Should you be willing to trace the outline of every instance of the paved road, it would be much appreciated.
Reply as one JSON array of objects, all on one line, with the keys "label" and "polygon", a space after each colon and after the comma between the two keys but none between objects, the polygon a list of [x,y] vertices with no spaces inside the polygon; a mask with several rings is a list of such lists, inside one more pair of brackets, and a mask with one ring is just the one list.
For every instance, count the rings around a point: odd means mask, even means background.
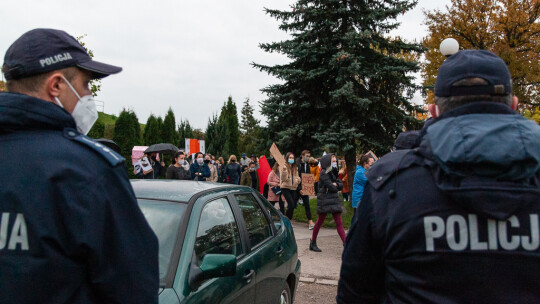
[{"label": "paved road", "polygon": [[312,230],[307,230],[307,224],[298,222],[292,221],[296,240],[297,241],[299,258],[302,264],[300,284],[296,293],[296,304],[329,303],[335,303],[335,296],[337,292],[337,284],[341,263],[341,255],[343,250],[343,246],[340,238],[335,229],[321,228],[317,239],[317,243],[322,252],[318,253],[309,250],[309,243],[312,236]]}]

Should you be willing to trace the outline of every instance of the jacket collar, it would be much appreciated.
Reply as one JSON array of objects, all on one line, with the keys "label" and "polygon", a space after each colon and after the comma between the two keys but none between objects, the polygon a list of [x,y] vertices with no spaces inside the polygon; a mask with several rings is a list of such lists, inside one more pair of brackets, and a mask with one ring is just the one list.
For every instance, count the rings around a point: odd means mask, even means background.
[{"label": "jacket collar", "polygon": [[65,128],[75,128],[76,126],[72,116],[66,111],[60,107],[50,102],[26,95],[13,93],[0,93],[0,130],[41,130],[45,129],[52,130],[61,130]]}]

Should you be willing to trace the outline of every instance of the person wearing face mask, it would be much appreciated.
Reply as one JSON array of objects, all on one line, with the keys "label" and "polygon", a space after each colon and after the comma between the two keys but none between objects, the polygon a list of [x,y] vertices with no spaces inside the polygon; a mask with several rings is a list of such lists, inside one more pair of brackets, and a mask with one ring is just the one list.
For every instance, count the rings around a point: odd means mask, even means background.
[{"label": "person wearing face mask", "polygon": [[[308,229],[312,230],[314,226],[314,221],[313,223],[309,199],[309,195],[302,195],[301,192],[302,187],[300,184],[296,193],[296,197],[298,197],[302,200],[308,222]],[[301,181],[302,174],[311,174],[311,170],[308,163],[310,158],[310,151],[305,150],[302,151],[300,160],[298,164],[298,174]]]},{"label": "person wearing face mask", "polygon": [[259,193],[260,189],[260,188],[256,166],[256,163],[252,162],[251,162],[247,168],[247,170],[242,173],[240,185],[248,186],[258,191]]},{"label": "person wearing face mask", "polygon": [[315,184],[314,183],[315,193],[319,192],[318,191],[318,187],[319,177],[320,172],[319,163],[317,159],[312,157],[309,160],[310,170],[311,174],[315,175],[314,176]]},{"label": "person wearing face mask", "polygon": [[280,187],[282,191],[282,194],[286,201],[287,205],[286,216],[290,219],[292,219],[294,211],[296,207],[295,193],[301,180],[298,174],[298,167],[296,164],[294,155],[291,151],[286,154],[285,160],[288,162],[280,168]]},{"label": "person wearing face mask", "polygon": [[338,192],[344,187],[341,181],[338,177],[338,166],[337,157],[333,154],[326,154],[321,159],[321,171],[319,179],[319,190],[317,194],[317,208],[318,218],[312,233],[312,238],[310,242],[309,249],[316,252],[321,252],[322,250],[318,248],[316,241],[320,229],[328,213],[331,213],[336,224],[337,231],[343,243],[345,243],[346,236],[343,226],[341,215],[342,211],[342,202],[338,194]]},{"label": "person wearing face mask", "polygon": [[166,179],[188,180],[192,179],[190,177],[189,164],[185,161],[184,156],[185,158],[184,152],[180,151],[176,152],[173,158],[172,163],[167,169],[166,175]]},{"label": "person wearing face mask", "polygon": [[204,159],[204,164],[208,166],[210,171],[210,177],[206,178],[206,181],[213,182],[217,182],[218,180],[218,175],[217,168],[212,162],[212,158],[210,154],[207,154]]},{"label": "person wearing face mask", "polygon": [[198,151],[195,155],[194,160],[190,167],[191,179],[197,181],[206,181],[208,177],[209,179],[211,176],[210,167],[209,169],[208,163],[205,163],[205,161],[203,153],[199,152]]},{"label": "person wearing face mask", "polygon": [[232,154],[229,158],[228,164],[226,165],[224,173],[224,180],[226,183],[238,185],[240,181],[241,173],[242,175],[241,167],[237,162],[236,156]]},{"label": "person wearing face mask", "polygon": [[358,161],[358,163],[355,174],[353,182],[352,200],[351,204],[353,208],[353,216],[351,220],[351,226],[354,221],[356,214],[356,209],[358,205],[362,198],[367,181],[366,172],[371,166],[375,160],[368,155],[362,155]]},{"label": "person wearing face mask", "polygon": [[[88,81],[120,72],[122,68],[94,61],[76,39],[63,31],[51,29],[34,29],[22,35],[7,50],[2,68],[6,81],[7,93],[0,93],[0,157],[11,159],[3,162],[3,170],[11,173],[0,175],[0,277],[0,303],[157,303],[159,286],[158,241],[137,204],[128,176],[124,158],[109,148],[85,136],[98,117]],[[41,286],[29,293],[28,286]]]}]

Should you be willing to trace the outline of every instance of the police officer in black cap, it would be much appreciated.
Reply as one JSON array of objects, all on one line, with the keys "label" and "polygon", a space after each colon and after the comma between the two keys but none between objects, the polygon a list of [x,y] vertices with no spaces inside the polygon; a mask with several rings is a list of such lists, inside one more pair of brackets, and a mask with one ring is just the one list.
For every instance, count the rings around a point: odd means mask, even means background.
[{"label": "police officer in black cap", "polygon": [[63,31],[50,29],[35,29],[24,34],[12,44],[6,52],[2,68],[8,93],[0,93],[0,157],[3,161],[0,188],[0,303],[156,303],[159,284],[157,239],[140,210],[129,182],[123,158],[117,153],[85,136],[97,118],[97,113],[88,84],[91,79],[102,78],[121,71],[120,67],[93,61],[77,40]]},{"label": "police officer in black cap", "polygon": [[421,131],[418,147],[389,153],[375,164],[367,175],[368,181],[364,195],[357,209],[356,220],[349,233],[343,255],[337,299],[337,303],[538,303],[540,287],[540,126],[515,112],[518,101],[513,95],[510,74],[504,61],[493,53],[483,50],[463,50],[449,57],[440,67],[435,87],[435,103],[429,109],[434,119],[433,123]]}]

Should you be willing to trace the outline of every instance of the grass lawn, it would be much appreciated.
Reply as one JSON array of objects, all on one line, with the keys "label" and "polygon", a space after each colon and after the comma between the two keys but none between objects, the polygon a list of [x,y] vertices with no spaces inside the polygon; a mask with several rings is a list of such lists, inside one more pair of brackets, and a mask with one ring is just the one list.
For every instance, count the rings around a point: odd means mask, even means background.
[{"label": "grass lawn", "polygon": [[[350,225],[354,210],[351,206],[351,202],[342,202],[343,209],[342,218],[343,224],[345,229],[348,229]],[[306,217],[305,207],[302,205],[298,205],[294,212],[293,219],[300,222],[305,222],[307,226],[308,221]],[[310,208],[313,220],[315,222],[317,221],[317,217],[316,206],[317,198],[310,199]],[[327,214],[324,222],[323,227],[331,228],[335,228],[336,225],[331,214]]]}]

